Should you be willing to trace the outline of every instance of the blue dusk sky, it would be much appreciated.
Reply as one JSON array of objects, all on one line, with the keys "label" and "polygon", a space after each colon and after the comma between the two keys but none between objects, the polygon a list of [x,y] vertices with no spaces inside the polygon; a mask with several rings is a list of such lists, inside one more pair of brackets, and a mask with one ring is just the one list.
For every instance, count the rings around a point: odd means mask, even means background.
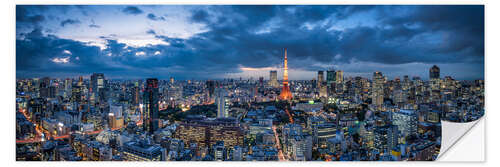
[{"label": "blue dusk sky", "polygon": [[164,79],[172,76],[178,79],[258,78],[262,76],[268,79],[270,70],[278,70],[279,79],[282,75],[284,48],[288,50],[289,79],[311,79],[315,77],[318,70],[343,70],[346,76],[361,76],[371,78],[374,71],[380,71],[391,79],[405,75],[418,76],[428,80],[429,68],[433,65],[438,65],[441,69],[441,76],[451,76],[456,79],[465,80],[484,79],[484,5],[471,5],[455,6],[451,5],[383,6],[352,5],[304,6],[278,5],[273,6],[179,5],[99,5],[95,6],[47,5],[27,6],[19,4],[16,8],[16,74],[18,78],[49,76],[59,78],[87,76],[94,72],[103,72],[107,78],[130,79],[153,77]]}]

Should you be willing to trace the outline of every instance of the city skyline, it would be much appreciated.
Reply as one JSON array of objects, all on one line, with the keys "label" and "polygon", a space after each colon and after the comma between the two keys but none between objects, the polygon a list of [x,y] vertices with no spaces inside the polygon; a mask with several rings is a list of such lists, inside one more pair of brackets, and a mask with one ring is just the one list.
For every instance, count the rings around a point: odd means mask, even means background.
[{"label": "city skyline", "polygon": [[442,121],[465,123],[479,120],[485,113],[484,46],[484,5],[478,5],[259,5],[74,5],[16,5],[16,69],[15,92],[15,135],[16,161],[434,161],[440,157],[443,136]]},{"label": "city skyline", "polygon": [[[95,72],[101,72],[111,79],[143,79],[151,77],[166,79],[173,77],[179,80],[197,80],[231,78],[258,78],[263,76],[267,79],[271,70],[278,70],[278,80],[282,78],[283,48],[288,48],[290,80],[310,80],[316,76],[317,71],[326,71],[330,69],[343,70],[346,77],[362,76],[368,78],[376,71],[381,71],[390,79],[407,75],[428,79],[428,68],[434,65],[440,66],[442,76],[450,76],[459,80],[484,79],[484,7],[479,5],[469,5],[455,6],[448,5],[412,6],[391,5],[387,6],[342,5],[320,6],[294,6],[284,5],[262,6],[192,6],[164,5],[154,6],[148,5],[126,6],[86,6],[46,5],[33,6],[17,5],[16,10],[16,78],[27,78],[48,76],[61,78],[87,76]],[[391,16],[390,12],[399,12],[399,16]],[[222,13],[232,13],[232,15],[222,15]]]}]

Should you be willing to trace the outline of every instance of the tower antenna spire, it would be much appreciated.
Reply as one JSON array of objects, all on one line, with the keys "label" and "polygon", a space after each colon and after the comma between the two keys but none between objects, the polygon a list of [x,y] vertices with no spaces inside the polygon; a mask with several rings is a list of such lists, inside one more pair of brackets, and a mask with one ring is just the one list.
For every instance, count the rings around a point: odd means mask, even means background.
[{"label": "tower antenna spire", "polygon": [[288,83],[288,74],[287,57],[287,50],[285,47],[284,69],[283,84],[282,90],[280,96],[281,99],[284,100],[288,100],[292,99],[292,93],[291,95],[290,89]]}]

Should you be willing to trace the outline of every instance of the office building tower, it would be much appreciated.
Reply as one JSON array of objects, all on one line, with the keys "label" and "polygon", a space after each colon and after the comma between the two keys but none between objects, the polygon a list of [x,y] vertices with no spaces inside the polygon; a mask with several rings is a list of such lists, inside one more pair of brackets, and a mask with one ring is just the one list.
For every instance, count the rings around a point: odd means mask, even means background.
[{"label": "office building tower", "polygon": [[435,65],[431,67],[429,71],[429,76],[430,84],[432,92],[431,95],[433,100],[437,100],[439,95],[440,85],[440,68]]},{"label": "office building tower", "polygon": [[229,103],[228,105],[229,100],[226,96],[226,92],[224,88],[216,88],[216,95],[217,113],[217,118],[226,118],[228,117]]},{"label": "office building tower", "polygon": [[146,84],[146,88],[145,86],[143,101],[144,101],[143,118],[143,130],[151,134],[158,128],[159,108],[159,96],[158,79],[154,78],[148,78]]},{"label": "office building tower", "polygon": [[89,90],[91,98],[91,102],[93,105],[96,101],[97,99],[97,102],[106,99],[104,90],[105,86],[105,81],[104,74],[102,73],[93,73],[90,78],[90,85],[89,83],[90,88]]},{"label": "office building tower", "polygon": [[68,78],[66,80],[65,78],[64,87],[64,96],[65,98],[69,98],[71,94],[72,88],[72,79]]},{"label": "office building tower", "polygon": [[263,85],[264,81],[264,77],[259,77],[259,87],[263,87],[264,83]]},{"label": "office building tower", "polygon": [[211,80],[207,80],[209,81],[206,81],[206,86],[208,90],[209,96],[212,98],[214,96],[215,90],[216,84],[215,86],[215,81]]},{"label": "office building tower", "polygon": [[173,77],[170,77],[170,84],[174,84],[174,82],[175,82]]},{"label": "office building tower", "polygon": [[397,126],[400,133],[404,136],[416,135],[417,133],[418,116],[415,110],[404,110],[402,109],[397,112],[392,113],[392,116],[393,124]]},{"label": "office building tower", "polygon": [[399,135],[398,131],[398,127],[394,125],[388,125],[384,126],[376,127],[374,131],[374,146],[380,153],[387,152],[397,146],[398,142],[398,135]]},{"label": "office building tower", "polygon": [[377,72],[379,71],[375,72],[374,73],[372,80],[372,104],[373,104],[379,108],[382,106],[384,97],[384,77],[381,72]]},{"label": "office building tower", "polygon": [[279,84],[277,78],[277,71],[273,70],[271,71],[270,72],[270,79],[269,84],[271,87],[278,88],[279,86]]},{"label": "office building tower", "polygon": [[71,101],[74,102],[81,102],[82,98],[81,86],[75,85],[71,87],[73,88],[72,89],[71,96],[72,96]]},{"label": "office building tower", "polygon": [[105,81],[104,74],[102,73],[93,73],[91,76],[90,92],[93,93],[97,93],[101,90],[100,89],[104,88],[104,79]]},{"label": "office building tower", "polygon": [[439,79],[440,77],[440,68],[437,66],[435,65],[431,67],[429,71],[429,78],[432,79]]},{"label": "office building tower", "polygon": [[336,82],[339,83],[343,83],[344,78],[343,71],[342,70],[338,70],[337,72],[336,70]]},{"label": "office building tower", "polygon": [[83,77],[81,76],[79,76],[79,79],[77,83],[77,86],[83,87],[84,85],[83,81]]},{"label": "office building tower", "polygon": [[327,73],[327,84],[329,85],[335,82],[336,80],[336,71],[332,69],[330,70],[328,70]]},{"label": "office building tower", "polygon": [[110,113],[113,113],[115,117],[122,117],[123,115],[123,107],[121,105],[117,104],[111,104],[110,107]]},{"label": "office building tower", "polygon": [[317,81],[317,87],[320,88],[322,87],[324,80],[324,72],[322,71],[318,71],[318,77],[317,75],[318,80],[317,78],[318,83]]},{"label": "office building tower", "polygon": [[140,102],[140,90],[138,82],[135,82],[133,89],[132,87],[133,93],[132,91],[133,95],[133,104],[139,104]]}]

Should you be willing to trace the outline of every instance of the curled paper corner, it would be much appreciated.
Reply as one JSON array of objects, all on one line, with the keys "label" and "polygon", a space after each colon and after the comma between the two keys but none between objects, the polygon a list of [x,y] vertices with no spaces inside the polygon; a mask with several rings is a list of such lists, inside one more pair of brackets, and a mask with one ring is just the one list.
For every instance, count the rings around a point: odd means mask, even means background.
[{"label": "curled paper corner", "polygon": [[[484,153],[479,155],[475,155],[474,158],[471,158],[470,155],[476,153],[471,151],[466,153],[469,159],[463,159],[459,156],[455,157],[455,155],[449,156],[454,148],[460,145],[455,145],[458,143],[474,129],[472,128],[478,128],[477,132],[474,131],[474,135],[483,135],[482,137],[484,140],[484,117],[477,120],[469,122],[459,122],[441,121],[442,129],[442,133],[441,146],[440,153],[436,161],[449,162],[468,161],[466,162],[474,161],[479,162],[484,161]],[[477,148],[473,150],[484,151],[484,141],[479,141],[481,142],[474,145],[470,147]],[[483,133],[477,133],[481,131]]]}]

